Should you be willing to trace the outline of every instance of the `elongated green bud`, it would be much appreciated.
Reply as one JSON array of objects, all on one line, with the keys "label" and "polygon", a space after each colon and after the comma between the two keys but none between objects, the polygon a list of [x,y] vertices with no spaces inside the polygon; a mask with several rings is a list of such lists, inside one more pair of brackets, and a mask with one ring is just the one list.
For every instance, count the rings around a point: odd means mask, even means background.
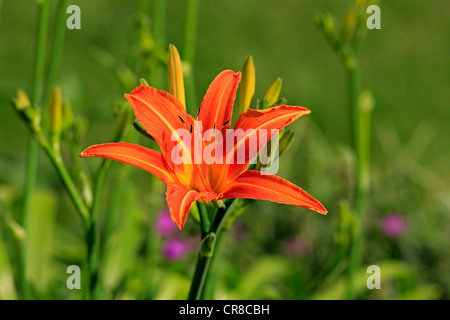
[{"label": "elongated green bud", "polygon": [[65,100],[62,105],[63,113],[62,122],[62,126],[61,131],[63,132],[67,130],[72,126],[74,118],[72,107],[69,101]]},{"label": "elongated green bud", "polygon": [[242,67],[241,72],[241,77],[242,75],[240,88],[239,109],[239,114],[243,113],[250,107],[255,91],[255,67],[254,62],[252,56],[247,56]]},{"label": "elongated green bud", "polygon": [[280,140],[279,145],[279,156],[280,156],[286,152],[291,146],[293,142],[295,136],[295,132],[292,130],[286,130],[283,134]]},{"label": "elongated green bud", "polygon": [[140,81],[139,80],[141,86],[149,86],[148,82],[145,80],[147,79],[141,78]]},{"label": "elongated green bud", "polygon": [[277,78],[269,87],[264,96],[264,99],[267,100],[267,103],[269,107],[274,105],[278,100],[281,91],[282,85],[282,80],[281,78]]},{"label": "elongated green bud", "polygon": [[189,212],[189,216],[193,218],[197,223],[200,223],[200,214],[197,205],[192,205]]},{"label": "elongated green bud", "polygon": [[61,91],[59,87],[55,87],[52,91],[50,97],[50,103],[49,107],[50,117],[50,131],[52,142],[55,144],[59,142],[60,138],[61,131],[62,125],[62,106]]},{"label": "elongated green bud", "polygon": [[200,252],[200,256],[209,258],[212,257],[214,250],[216,237],[215,233],[210,232],[212,233],[207,234],[201,242]]},{"label": "elongated green bud", "polygon": [[327,13],[320,13],[316,15],[315,19],[315,23],[324,34],[327,39],[332,46],[333,48],[337,49],[339,43],[335,27],[335,20],[333,16],[331,14]]},{"label": "elongated green bud", "polygon": [[136,119],[133,122],[133,126],[135,130],[144,136],[153,140],[154,140],[153,137],[148,134],[144,126]]},{"label": "elongated green bud", "polygon": [[177,49],[174,45],[170,44],[169,47],[168,70],[169,92],[181,102],[186,110],[185,92],[182,65],[179,53]]},{"label": "elongated green bud", "polygon": [[342,42],[346,42],[349,38],[354,32],[358,21],[358,16],[357,9],[354,7],[350,7],[347,12],[342,26],[341,37]]},{"label": "elongated green bud", "polygon": [[279,133],[276,135],[270,140],[268,142],[260,152],[258,157],[258,161],[256,165],[256,169],[254,170],[259,170],[267,173],[268,171],[270,174],[270,169],[273,163],[278,160],[279,156]]}]

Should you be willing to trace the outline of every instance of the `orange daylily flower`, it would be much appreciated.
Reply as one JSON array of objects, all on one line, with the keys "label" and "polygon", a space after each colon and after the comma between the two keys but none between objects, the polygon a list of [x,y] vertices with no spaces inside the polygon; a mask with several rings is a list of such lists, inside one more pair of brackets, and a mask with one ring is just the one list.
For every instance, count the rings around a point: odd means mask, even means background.
[{"label": "orange daylily flower", "polygon": [[[197,130],[204,132],[209,129],[219,130],[225,133],[231,126],[230,122],[236,91],[241,75],[230,70],[225,70],[216,77],[208,89],[195,119],[186,112],[182,104],[174,97],[168,93],[148,86],[140,86],[124,96],[130,103],[138,120],[159,145],[161,152],[130,143],[109,143],[91,146],[81,153],[80,157],[102,157],[122,162],[145,170],[154,175],[167,185],[166,199],[169,207],[172,219],[180,229],[184,226],[190,207],[195,201],[208,202],[215,200],[234,198],[245,198],[267,200],[307,208],[323,214],[328,213],[322,204],[299,187],[275,175],[262,175],[260,171],[247,170],[251,158],[247,155],[250,142],[249,135],[237,141],[232,152],[237,152],[238,146],[244,146],[246,151],[245,163],[227,163],[227,161],[209,164],[203,162],[199,164],[194,161],[183,161],[177,165],[171,158],[172,149],[183,139],[173,139],[173,133],[180,129],[184,129],[190,132]],[[304,107],[281,105],[263,110],[248,110],[241,114],[235,125],[234,130],[240,129],[251,132],[259,138],[271,129],[280,130],[303,115],[311,113]],[[190,154],[183,153],[183,157],[194,159],[196,151],[194,146]],[[211,143],[202,141],[200,153]],[[273,137],[267,133],[266,142]],[[202,128],[197,128],[200,120]],[[224,154],[223,159],[230,155]]]}]

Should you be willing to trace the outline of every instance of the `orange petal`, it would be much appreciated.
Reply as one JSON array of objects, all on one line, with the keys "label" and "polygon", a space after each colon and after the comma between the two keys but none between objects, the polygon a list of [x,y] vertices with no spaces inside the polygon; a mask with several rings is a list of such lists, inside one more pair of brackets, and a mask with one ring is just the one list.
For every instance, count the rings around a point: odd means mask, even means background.
[{"label": "orange petal", "polygon": [[212,82],[207,91],[202,102],[198,115],[198,120],[202,121],[203,131],[204,132],[208,129],[216,128],[220,129],[225,124],[224,128],[229,128],[232,115],[234,101],[238,84],[241,76],[240,72],[236,73],[230,70],[225,70],[218,75]]},{"label": "orange petal", "polygon": [[184,129],[189,131],[194,120],[190,115],[186,113],[182,104],[174,97],[168,93],[148,86],[139,86],[129,94],[125,94],[125,98],[129,101],[133,108],[137,119],[144,126],[146,130],[155,140],[158,144],[168,163],[170,164],[170,155],[173,148],[179,141],[171,141],[172,133],[177,129]]},{"label": "orange petal", "polygon": [[[280,105],[280,106],[270,108],[263,110],[257,110],[249,109],[239,117],[234,127],[235,133],[237,129],[241,129],[245,132],[250,129],[248,136],[236,142],[233,152],[234,152],[234,159],[237,159],[237,153],[240,148],[245,148],[245,164],[231,164],[229,168],[228,177],[231,180],[238,176],[247,169],[249,161],[252,160],[249,156],[249,141],[259,141],[263,138],[268,142],[273,136],[274,132],[270,130],[280,130],[290,124],[301,116],[311,113],[307,108],[295,106]],[[261,129],[265,129],[266,137],[263,137]],[[230,158],[230,153],[226,157]]]},{"label": "orange petal", "polygon": [[97,157],[111,159],[134,166],[147,171],[156,176],[166,184],[173,180],[166,162],[161,153],[135,144],[119,142],[121,143],[109,143],[92,146],[83,151],[80,155],[82,157]]},{"label": "orange petal", "polygon": [[171,184],[169,184],[167,189],[166,196],[166,200],[169,207],[172,219],[177,225],[180,230],[184,227],[189,211],[193,203],[198,199],[202,198],[203,201],[208,202],[212,200],[217,199],[219,196],[211,192],[198,192],[195,190],[191,190]]},{"label": "orange petal", "polygon": [[227,191],[224,191],[223,198],[245,198],[267,200],[280,203],[302,207],[318,212],[326,215],[327,211],[320,202],[315,199],[299,187],[277,176],[271,175],[263,175],[258,171],[246,171],[231,183]]}]

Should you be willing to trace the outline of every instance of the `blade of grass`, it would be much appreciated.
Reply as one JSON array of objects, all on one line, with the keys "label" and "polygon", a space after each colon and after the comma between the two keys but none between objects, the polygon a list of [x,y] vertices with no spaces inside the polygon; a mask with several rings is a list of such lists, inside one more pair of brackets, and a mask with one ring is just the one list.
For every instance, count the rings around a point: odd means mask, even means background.
[{"label": "blade of grass", "polygon": [[[33,105],[37,106],[41,105],[43,93],[44,79],[45,58],[49,17],[49,0],[38,1],[39,16],[37,26],[37,41],[35,55],[35,65],[32,88],[32,101]],[[31,209],[31,199],[36,185],[39,154],[39,147],[32,137],[29,141],[26,169],[26,174],[25,191],[23,201],[23,205],[22,222],[25,230],[28,230],[28,221]],[[28,283],[28,279],[26,278],[25,267],[27,264],[27,258],[26,254],[28,241],[24,239],[22,251],[23,254],[21,267],[22,289],[22,295],[24,299],[30,299],[30,294]]]}]

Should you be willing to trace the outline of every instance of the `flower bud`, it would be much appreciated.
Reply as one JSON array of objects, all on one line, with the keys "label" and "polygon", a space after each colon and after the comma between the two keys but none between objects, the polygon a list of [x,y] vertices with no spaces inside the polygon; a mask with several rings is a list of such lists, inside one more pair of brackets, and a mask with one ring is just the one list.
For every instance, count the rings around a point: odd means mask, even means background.
[{"label": "flower bud", "polygon": [[279,132],[271,139],[267,143],[260,152],[258,157],[258,161],[256,166],[256,170],[259,170],[266,173],[270,173],[271,168],[273,164],[277,162],[279,158],[279,136],[280,138]]},{"label": "flower bud", "polygon": [[36,132],[40,130],[40,123],[41,119],[40,110],[32,105],[26,93],[21,89],[17,90],[16,96],[12,99],[11,103],[14,108],[18,113],[22,119],[26,122],[32,132]]},{"label": "flower bud", "polygon": [[190,209],[189,214],[197,223],[200,223],[200,214],[197,205],[192,205]]},{"label": "flower bud", "polygon": [[248,56],[245,60],[241,70],[242,78],[240,88],[239,110],[239,114],[243,113],[250,107],[255,91],[255,67],[254,62],[252,56]]},{"label": "flower bud", "polygon": [[122,102],[117,105],[116,104],[115,113],[116,121],[115,140],[119,141],[120,140],[122,139],[123,135],[127,132],[128,126],[132,118],[132,110],[123,100]]},{"label": "flower bud", "polygon": [[62,126],[61,131],[63,132],[69,129],[72,125],[74,117],[72,107],[69,101],[65,100],[62,105],[63,113],[62,122]]},{"label": "flower bud", "polygon": [[259,100],[258,98],[257,102],[257,106],[256,107],[258,110],[262,110],[267,108],[269,107],[268,102],[266,99]]},{"label": "flower bud", "polygon": [[185,92],[184,85],[183,72],[182,65],[179,53],[177,49],[174,45],[170,44],[169,47],[168,70],[169,92],[182,103],[182,104],[186,109]]},{"label": "flower bud", "polygon": [[142,86],[149,86],[148,81],[147,83],[146,79],[142,78],[141,77],[139,82],[141,87]]},{"label": "flower bud", "polygon": [[214,250],[216,237],[215,233],[210,232],[212,233],[207,234],[201,242],[200,253],[201,256],[204,257],[212,257]]},{"label": "flower bud", "polygon": [[352,7],[350,8],[349,8],[344,19],[342,27],[341,36],[342,42],[346,42],[349,38],[354,32],[358,21],[358,16],[356,8]]},{"label": "flower bud", "polygon": [[283,134],[279,142],[279,156],[280,156],[286,152],[291,146],[293,142],[295,136],[295,132],[292,130],[286,130]]},{"label": "flower bud", "polygon": [[17,110],[23,110],[31,106],[31,103],[26,93],[23,89],[18,89],[16,93],[16,97],[12,100],[14,100],[13,103],[14,103]]},{"label": "flower bud", "polygon": [[336,34],[335,25],[335,21],[334,17],[330,14],[326,13],[328,14],[319,13],[315,18],[315,22],[318,27],[322,31],[329,42],[333,47],[333,48],[337,48],[339,42]]},{"label": "flower bud", "polygon": [[277,78],[270,86],[266,92],[263,99],[267,100],[267,103],[269,107],[275,104],[278,100],[279,95],[281,91],[282,85],[282,80],[281,78]]}]

